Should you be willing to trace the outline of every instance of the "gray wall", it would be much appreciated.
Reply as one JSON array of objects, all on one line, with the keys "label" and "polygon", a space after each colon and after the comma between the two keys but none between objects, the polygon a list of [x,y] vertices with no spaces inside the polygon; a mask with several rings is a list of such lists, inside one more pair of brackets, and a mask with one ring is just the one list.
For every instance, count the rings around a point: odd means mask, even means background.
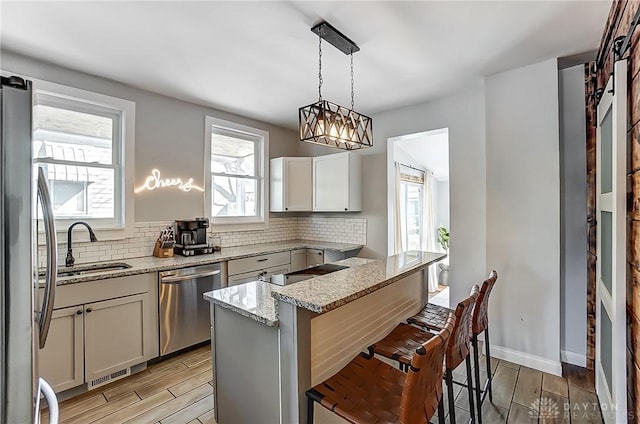
[{"label": "gray wall", "polygon": [[510,350],[527,353],[523,360],[536,356],[557,372],[560,359],[560,222],[560,210],[558,84],[557,60],[551,60],[486,77],[486,160],[487,210],[486,243],[487,267],[497,269],[499,276],[490,306],[492,343]]},{"label": "gray wall", "polygon": [[406,150],[406,147],[401,147],[398,145],[403,143],[398,142],[394,144],[394,160],[403,164],[406,165],[412,166],[421,170],[425,170],[424,166],[416,161],[410,152],[410,151]]},{"label": "gray wall", "polygon": [[[584,66],[580,65],[559,71],[560,131],[560,221],[561,226],[560,245],[561,350],[586,357],[586,317],[587,275],[586,176],[586,156],[585,143],[586,137],[584,77]],[[570,353],[566,359],[571,360]]]},{"label": "gray wall", "polygon": [[[387,255],[388,230],[387,226],[388,204],[393,195],[392,172],[387,174],[387,138],[444,128],[449,128],[450,164],[450,211],[451,237],[450,256],[451,270],[450,277],[452,302],[456,302],[468,295],[471,286],[480,281],[486,273],[485,240],[485,138],[484,87],[480,84],[460,93],[435,101],[394,110],[372,116],[374,124],[374,147],[361,151],[363,162],[363,209],[359,217],[367,218],[367,245],[360,254],[366,257],[383,257]],[[334,152],[329,148],[309,145],[303,147],[302,155],[321,155]]]},{"label": "gray wall", "polygon": [[436,210],[435,217],[435,223],[436,227],[445,226],[443,227],[449,228],[450,225],[449,220],[449,216],[450,212],[449,207],[449,181],[442,181],[436,180],[434,190],[435,194],[434,198],[437,199],[436,203],[434,205]]},{"label": "gray wall", "polygon": [[[193,177],[195,183],[204,186],[204,117],[207,115],[270,131],[270,157],[287,156],[298,156],[297,132],[250,119],[134,88],[124,84],[39,61],[8,51],[0,51],[0,67],[4,70],[27,76],[129,100],[136,103],[135,168],[135,186],[141,185],[154,167],[158,168],[164,177]],[[205,215],[204,194],[195,190],[187,193],[176,190],[158,190],[135,195],[135,218],[136,222],[163,221]],[[296,115],[296,109],[292,105],[292,115]]]}]

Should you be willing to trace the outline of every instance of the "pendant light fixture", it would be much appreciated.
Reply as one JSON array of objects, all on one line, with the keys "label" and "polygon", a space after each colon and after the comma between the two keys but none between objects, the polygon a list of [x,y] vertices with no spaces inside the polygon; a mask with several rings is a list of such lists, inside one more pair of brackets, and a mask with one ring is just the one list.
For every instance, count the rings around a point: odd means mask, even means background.
[{"label": "pendant light fixture", "polygon": [[[317,34],[319,42],[318,47],[319,51],[318,92],[319,96],[318,101],[309,105],[299,108],[299,123],[300,141],[331,146],[346,150],[354,150],[366,147],[373,147],[372,119],[354,110],[354,87],[353,54],[360,50],[358,46],[327,22],[323,21],[310,29]],[[345,54],[350,56],[351,74],[351,109],[322,99],[322,39],[327,41]]]}]

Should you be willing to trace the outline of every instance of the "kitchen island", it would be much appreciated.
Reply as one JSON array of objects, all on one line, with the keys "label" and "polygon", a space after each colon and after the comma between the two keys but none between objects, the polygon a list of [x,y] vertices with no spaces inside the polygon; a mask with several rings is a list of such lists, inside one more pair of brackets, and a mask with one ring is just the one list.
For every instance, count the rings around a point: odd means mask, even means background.
[{"label": "kitchen island", "polygon": [[[262,423],[306,423],[307,404],[304,392],[313,385],[331,376],[369,345],[387,334],[400,322],[420,310],[427,300],[426,267],[443,259],[447,255],[440,253],[411,251],[379,260],[352,258],[335,263],[349,268],[286,286],[278,286],[258,281],[225,288],[205,294],[205,298],[211,302],[213,378],[216,420],[219,424]],[[316,408],[316,423],[322,423],[328,418],[322,408]]]}]

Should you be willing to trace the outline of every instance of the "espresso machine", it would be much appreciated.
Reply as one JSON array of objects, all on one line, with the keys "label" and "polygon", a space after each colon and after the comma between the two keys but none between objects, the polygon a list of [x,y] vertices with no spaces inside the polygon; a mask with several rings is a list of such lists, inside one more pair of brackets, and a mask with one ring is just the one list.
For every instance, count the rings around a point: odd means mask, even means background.
[{"label": "espresso machine", "polygon": [[175,238],[176,243],[174,247],[174,253],[184,256],[190,256],[213,253],[215,251],[219,250],[219,247],[210,246],[207,239],[207,231],[209,227],[209,219],[204,217],[198,217],[194,219],[184,220],[176,220],[174,224]]}]

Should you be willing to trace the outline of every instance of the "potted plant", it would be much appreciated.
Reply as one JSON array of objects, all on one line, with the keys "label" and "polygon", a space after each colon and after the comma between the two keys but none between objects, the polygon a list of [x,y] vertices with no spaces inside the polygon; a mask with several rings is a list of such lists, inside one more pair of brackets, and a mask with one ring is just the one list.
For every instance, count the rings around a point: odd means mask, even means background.
[{"label": "potted plant", "polygon": [[445,252],[448,252],[450,238],[449,237],[449,232],[447,228],[445,227],[438,227],[437,230],[437,240],[440,245]]},{"label": "potted plant", "polygon": [[[442,226],[437,228],[437,240],[440,245],[447,255],[448,253],[450,237],[449,232],[447,228]],[[448,285],[449,271],[449,265],[441,262],[439,264],[440,271],[438,275],[438,283],[441,285]]]}]

